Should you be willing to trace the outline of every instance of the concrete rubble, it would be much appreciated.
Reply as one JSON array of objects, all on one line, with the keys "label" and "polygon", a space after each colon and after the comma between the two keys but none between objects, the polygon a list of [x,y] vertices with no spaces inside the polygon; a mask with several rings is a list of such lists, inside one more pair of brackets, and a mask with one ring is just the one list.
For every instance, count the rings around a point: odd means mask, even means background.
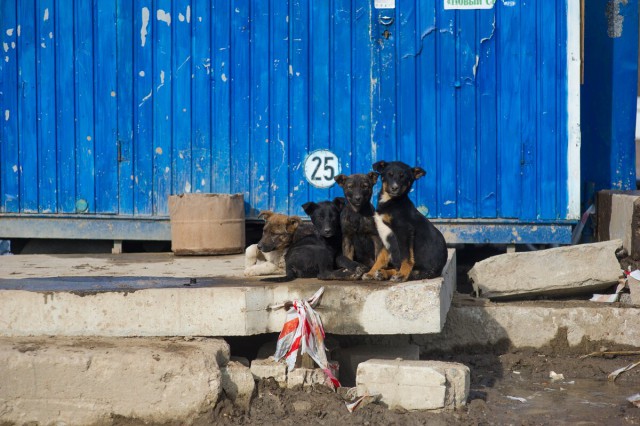
[{"label": "concrete rubble", "polygon": [[616,239],[620,239],[625,250],[634,260],[640,260],[640,191],[626,191],[604,190],[597,193],[597,218],[596,237],[598,241],[604,241]]},{"label": "concrete rubble", "polygon": [[282,387],[285,387],[287,383],[287,368],[286,364],[275,361],[273,357],[271,357],[264,359],[256,359],[251,362],[250,370],[255,380],[260,380],[272,378]]},{"label": "concrete rubble", "polygon": [[613,240],[604,242],[571,246],[528,252],[509,253],[492,257],[476,263],[469,272],[469,277],[473,283],[474,290],[491,299],[545,295],[565,295],[585,293],[607,288],[617,283],[622,271],[615,253],[623,245],[621,240]]},{"label": "concrete rubble", "polygon": [[357,374],[357,392],[358,396],[381,394],[380,401],[392,409],[400,408],[408,410],[431,410],[454,409],[465,406],[470,387],[470,370],[464,364],[433,361],[374,360],[370,360],[359,364]]},{"label": "concrete rubble", "polygon": [[420,350],[419,345],[411,344],[400,344],[392,346],[372,345],[360,345],[337,349],[334,358],[339,362],[340,368],[340,381],[343,386],[352,386],[355,384],[357,368],[359,364],[371,359],[383,359],[392,360],[400,358],[406,360],[419,360]]},{"label": "concrete rubble", "polygon": [[221,367],[229,361],[229,346],[221,339],[198,339],[187,341],[180,339],[146,339],[0,338],[0,423],[26,423],[80,425],[110,423],[115,416],[156,424],[177,421],[191,424],[200,414],[214,409],[222,389]]},{"label": "concrete rubble", "polygon": [[244,362],[231,360],[227,365],[221,368],[222,386],[226,396],[238,407],[246,411],[248,410],[256,387],[254,377],[249,367]]}]

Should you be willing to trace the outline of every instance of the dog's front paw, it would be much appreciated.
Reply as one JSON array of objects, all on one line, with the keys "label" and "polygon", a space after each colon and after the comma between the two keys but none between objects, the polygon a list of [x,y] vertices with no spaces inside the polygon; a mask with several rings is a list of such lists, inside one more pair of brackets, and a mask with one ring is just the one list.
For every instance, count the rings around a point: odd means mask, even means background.
[{"label": "dog's front paw", "polygon": [[374,279],[377,281],[383,281],[387,279],[387,277],[385,273],[381,270],[377,270],[374,275]]},{"label": "dog's front paw", "polygon": [[398,273],[399,274],[394,274],[390,279],[391,282],[404,282],[406,281],[408,277],[404,276],[403,275]]},{"label": "dog's front paw", "polygon": [[371,281],[375,279],[373,274],[368,273],[366,273],[360,278],[364,281]]},{"label": "dog's front paw", "polygon": [[357,279],[361,278],[367,272],[367,268],[363,266],[358,266],[360,267],[357,267],[354,273],[354,277]]}]

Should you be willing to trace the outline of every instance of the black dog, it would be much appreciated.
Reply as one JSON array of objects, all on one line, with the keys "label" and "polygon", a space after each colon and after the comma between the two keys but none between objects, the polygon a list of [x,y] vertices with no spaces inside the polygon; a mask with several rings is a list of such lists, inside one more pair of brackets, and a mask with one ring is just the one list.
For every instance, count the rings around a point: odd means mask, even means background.
[{"label": "black dog", "polygon": [[[447,260],[447,251],[445,239],[439,230],[423,215],[418,211],[408,196],[414,181],[427,174],[422,168],[416,167],[412,168],[401,162],[391,162],[379,161],[373,165],[373,169],[380,174],[382,181],[375,217],[377,230],[387,250],[381,250],[372,269],[362,279],[391,279],[391,281],[405,281],[409,279],[418,279],[433,278],[440,275]],[[385,269],[388,265],[390,260],[397,269]]]},{"label": "black dog", "polygon": [[285,256],[286,269],[286,277],[268,278],[262,281],[275,282],[284,282],[299,278],[323,277],[331,274],[334,269],[335,260],[340,251],[342,236],[340,230],[340,213],[345,204],[345,199],[340,197],[330,201],[324,201],[319,203],[309,202],[302,206],[304,211],[310,216],[315,232],[311,235],[307,235],[296,241],[290,246]]},{"label": "black dog", "polygon": [[370,201],[373,193],[373,188],[378,180],[378,174],[374,172],[366,174],[354,174],[347,176],[342,174],[335,177],[335,181],[342,187],[347,203],[340,215],[340,222],[342,234],[342,256],[337,259],[338,266],[344,266],[351,274],[346,274],[339,273],[335,274],[337,279],[358,279],[375,264],[376,255],[382,249],[383,245],[378,235],[374,219],[375,210]]}]

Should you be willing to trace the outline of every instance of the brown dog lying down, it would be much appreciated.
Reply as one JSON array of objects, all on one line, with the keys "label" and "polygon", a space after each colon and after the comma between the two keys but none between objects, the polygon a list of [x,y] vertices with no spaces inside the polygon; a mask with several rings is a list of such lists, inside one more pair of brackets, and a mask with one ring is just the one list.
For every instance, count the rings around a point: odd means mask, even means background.
[{"label": "brown dog lying down", "polygon": [[263,228],[263,234],[259,242],[248,247],[245,252],[245,276],[255,276],[281,274],[285,273],[285,255],[290,245],[301,238],[314,232],[311,226],[303,224],[301,218],[297,216],[289,216],[268,211],[262,211],[259,216],[265,219],[265,224]]}]

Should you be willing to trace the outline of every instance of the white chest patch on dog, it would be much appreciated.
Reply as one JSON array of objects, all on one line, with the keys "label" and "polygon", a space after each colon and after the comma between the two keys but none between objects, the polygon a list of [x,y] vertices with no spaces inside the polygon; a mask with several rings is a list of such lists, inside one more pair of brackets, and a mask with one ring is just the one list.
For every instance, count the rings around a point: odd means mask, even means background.
[{"label": "white chest patch on dog", "polygon": [[381,239],[385,247],[388,251],[390,247],[390,238],[393,234],[393,232],[389,226],[384,223],[382,217],[378,213],[374,213],[374,217],[376,228]]}]

